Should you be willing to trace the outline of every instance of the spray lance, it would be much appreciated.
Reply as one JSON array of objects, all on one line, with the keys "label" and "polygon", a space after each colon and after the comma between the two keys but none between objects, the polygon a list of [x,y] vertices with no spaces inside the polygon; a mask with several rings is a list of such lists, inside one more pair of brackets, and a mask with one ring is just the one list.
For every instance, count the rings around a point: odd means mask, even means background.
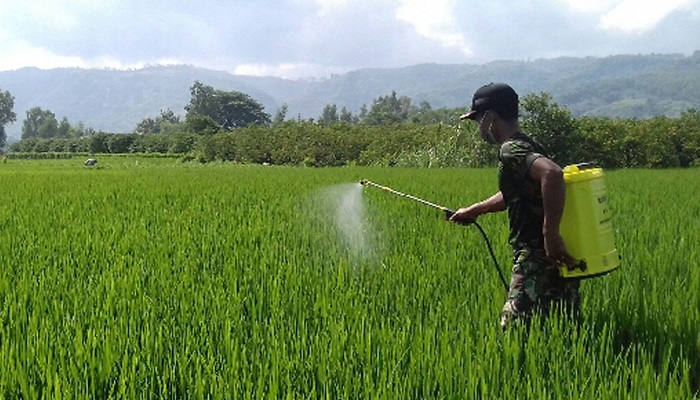
[{"label": "spray lance", "polygon": [[[449,219],[455,212],[454,210],[405,193],[400,192],[385,186],[363,179],[359,182],[363,186],[372,186],[393,194],[403,197],[440,210],[445,213],[446,219]],[[476,220],[472,220],[467,223],[467,225],[473,225],[477,227],[485,241],[497,272],[504,287],[507,293],[509,287],[501,271],[489,240],[485,232]]]}]

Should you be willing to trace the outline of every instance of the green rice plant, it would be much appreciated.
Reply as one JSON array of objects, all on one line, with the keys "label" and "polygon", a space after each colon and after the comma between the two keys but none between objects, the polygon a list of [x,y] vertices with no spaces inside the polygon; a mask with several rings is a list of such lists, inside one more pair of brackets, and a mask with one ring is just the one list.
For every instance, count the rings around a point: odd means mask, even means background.
[{"label": "green rice plant", "polygon": [[[495,169],[326,168],[322,169],[181,163],[175,159],[100,158],[101,169],[84,168],[81,160],[10,160],[0,166],[0,397],[5,398],[537,398],[549,399],[698,398],[700,367],[700,279],[696,222],[700,209],[693,195],[698,192],[699,170],[620,170],[605,173],[623,267],[607,276],[582,282],[584,319],[578,324],[555,314],[543,324],[501,332],[496,322],[505,294],[478,231],[444,222],[440,211],[357,184],[362,177],[456,209],[496,191]],[[505,214],[481,217],[505,273],[511,265]]]}]

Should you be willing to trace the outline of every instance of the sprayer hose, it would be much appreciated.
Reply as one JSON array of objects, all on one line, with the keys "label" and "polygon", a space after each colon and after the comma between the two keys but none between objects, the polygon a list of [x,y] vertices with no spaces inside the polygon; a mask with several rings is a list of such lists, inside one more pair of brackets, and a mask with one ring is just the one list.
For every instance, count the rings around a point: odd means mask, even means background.
[{"label": "sprayer hose", "polygon": [[507,293],[509,291],[509,287],[499,265],[491,244],[489,239],[485,232],[478,222],[475,219],[471,224],[475,225],[480,232],[486,244],[492,259],[495,267],[499,275],[501,281]]}]

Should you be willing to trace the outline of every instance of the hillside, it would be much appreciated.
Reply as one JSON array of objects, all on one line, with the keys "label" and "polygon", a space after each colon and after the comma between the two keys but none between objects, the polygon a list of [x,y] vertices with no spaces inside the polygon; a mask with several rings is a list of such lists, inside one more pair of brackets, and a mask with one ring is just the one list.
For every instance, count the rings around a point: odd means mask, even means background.
[{"label": "hillside", "polygon": [[89,127],[109,132],[131,132],[142,118],[158,116],[160,110],[170,109],[182,115],[190,97],[189,88],[195,80],[220,90],[237,90],[247,93],[264,105],[268,113],[273,114],[285,102],[289,108],[287,118],[317,118],[326,104],[335,104],[356,113],[364,103],[369,106],[375,98],[395,90],[398,94],[411,97],[415,105],[426,100],[433,108],[450,107],[465,107],[476,87],[491,81],[503,81],[511,83],[521,95],[544,91],[550,93],[558,104],[569,107],[575,116],[590,115],[624,118],[647,118],[659,115],[675,116],[691,108],[700,109],[700,50],[691,56],[675,55],[624,55],[601,58],[563,58],[528,61],[498,61],[480,65],[448,65],[426,64],[396,69],[363,69],[325,79],[287,80],[277,78],[241,76],[189,66],[155,66],[137,70],[89,70],[73,68],[45,70],[30,68],[0,72],[0,90],[8,90],[14,97],[18,122],[7,127],[8,136],[20,137],[22,122],[28,109],[35,107],[51,110],[60,119],[66,116],[72,124],[82,122]]}]

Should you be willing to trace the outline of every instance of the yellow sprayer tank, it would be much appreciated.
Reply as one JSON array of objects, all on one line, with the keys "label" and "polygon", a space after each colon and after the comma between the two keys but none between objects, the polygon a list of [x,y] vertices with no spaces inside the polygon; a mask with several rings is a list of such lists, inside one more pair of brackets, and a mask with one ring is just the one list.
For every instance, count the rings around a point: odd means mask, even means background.
[{"label": "yellow sprayer tank", "polygon": [[612,217],[604,182],[602,169],[590,164],[578,164],[567,166],[563,169],[566,186],[566,194],[565,205],[560,227],[560,231],[569,252],[575,258],[586,263],[570,271],[566,266],[559,267],[563,278],[589,278],[602,275],[614,270],[620,266],[620,258],[615,245]]}]

